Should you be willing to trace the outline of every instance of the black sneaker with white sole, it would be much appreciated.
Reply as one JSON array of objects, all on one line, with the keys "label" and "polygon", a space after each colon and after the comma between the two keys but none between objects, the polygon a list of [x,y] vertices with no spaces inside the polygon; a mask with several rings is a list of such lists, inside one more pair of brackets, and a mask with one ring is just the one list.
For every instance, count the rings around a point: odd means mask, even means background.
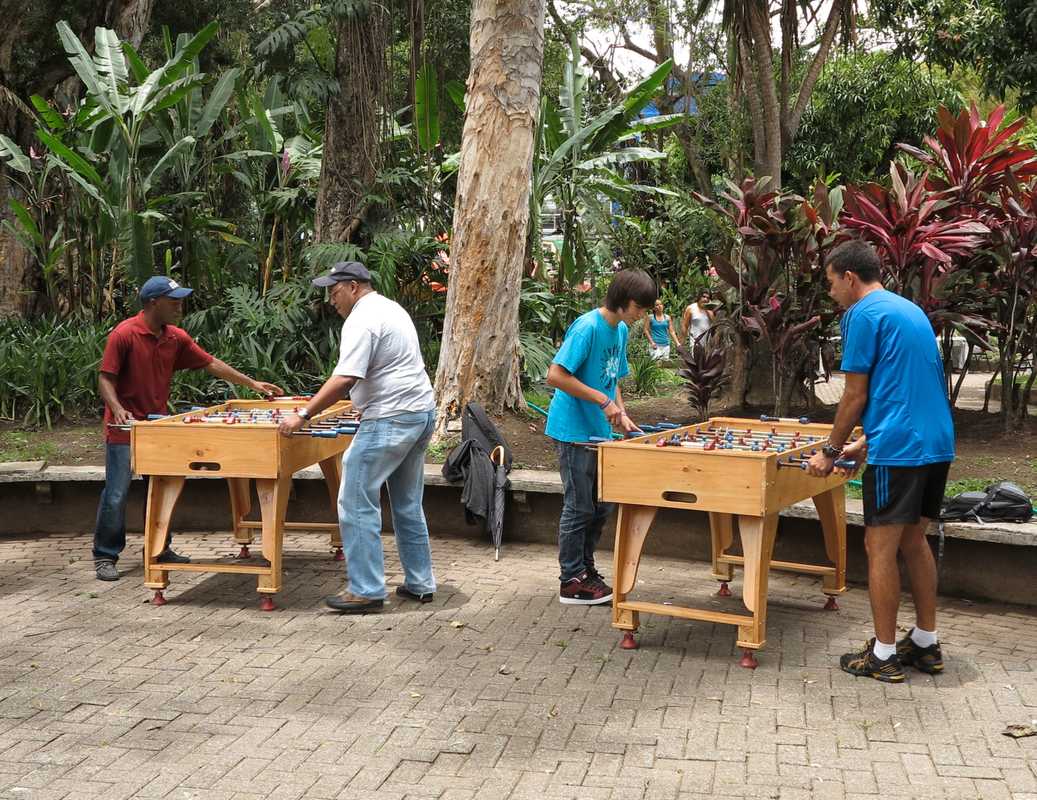
[{"label": "black sneaker with white sole", "polygon": [[924,648],[917,645],[911,637],[912,630],[907,636],[896,644],[898,657],[904,666],[912,666],[919,671],[929,674],[938,674],[943,671],[944,667],[941,648],[938,642]]},{"label": "black sneaker with white sole", "polygon": [[593,577],[585,572],[580,575],[566,581],[562,581],[559,592],[559,601],[563,604],[586,605],[597,605],[610,603],[613,595],[612,589],[599,577]]}]

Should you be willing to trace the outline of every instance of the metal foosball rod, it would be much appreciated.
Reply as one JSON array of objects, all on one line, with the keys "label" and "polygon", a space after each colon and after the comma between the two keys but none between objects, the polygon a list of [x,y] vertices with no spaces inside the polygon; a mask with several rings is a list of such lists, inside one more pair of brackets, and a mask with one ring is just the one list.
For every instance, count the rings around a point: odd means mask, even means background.
[{"label": "metal foosball rod", "polygon": [[[778,460],[778,467],[796,467],[806,471],[809,459],[793,457],[791,457],[784,461]],[[856,470],[859,464],[855,461],[844,459],[837,459],[834,463],[834,467],[851,470]]]},{"label": "metal foosball rod", "polygon": [[760,415],[760,422],[780,422],[787,423],[810,424],[810,420],[809,417],[804,416],[797,418],[785,418],[769,415]]}]

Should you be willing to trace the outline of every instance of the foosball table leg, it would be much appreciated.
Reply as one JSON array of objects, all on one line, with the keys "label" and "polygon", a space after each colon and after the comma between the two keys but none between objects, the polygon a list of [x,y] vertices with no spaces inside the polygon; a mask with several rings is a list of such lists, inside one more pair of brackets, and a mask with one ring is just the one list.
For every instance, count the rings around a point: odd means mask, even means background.
[{"label": "foosball table leg", "polygon": [[247,559],[251,557],[251,553],[247,544],[242,544],[241,548],[237,556],[238,559]]},{"label": "foosball table leg", "polygon": [[822,610],[829,611],[838,611],[839,607],[836,598],[837,597],[833,595],[827,596],[827,600]]},{"label": "foosball table leg", "polygon": [[620,648],[626,650],[633,650],[638,649],[639,645],[632,631],[625,631],[620,644]]},{"label": "foosball table leg", "polygon": [[260,610],[266,612],[275,611],[277,607],[276,606],[271,595],[262,593],[259,606]]},{"label": "foosball table leg", "polygon": [[755,669],[759,666],[753,650],[749,649],[743,649],[742,653],[742,657],[739,662],[739,666],[749,669]]},{"label": "foosball table leg", "polygon": [[728,585],[728,581],[721,581],[719,589],[716,594],[716,596],[721,597],[731,597],[732,595]]},{"label": "foosball table leg", "polygon": [[155,592],[153,597],[151,601],[151,605],[160,606],[167,604],[168,602],[165,598],[162,590],[158,588]]}]

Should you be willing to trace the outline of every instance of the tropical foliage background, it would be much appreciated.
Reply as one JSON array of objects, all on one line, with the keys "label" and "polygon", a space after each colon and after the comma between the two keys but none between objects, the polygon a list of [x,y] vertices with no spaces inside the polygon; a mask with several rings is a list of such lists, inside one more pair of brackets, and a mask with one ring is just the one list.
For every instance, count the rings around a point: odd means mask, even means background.
[{"label": "tropical foliage background", "polygon": [[[762,391],[779,412],[811,399],[810,386],[828,364],[837,315],[826,296],[820,259],[842,237],[863,235],[883,256],[886,284],[925,308],[949,356],[953,336],[965,336],[970,352],[989,350],[1001,376],[1001,411],[1007,429],[1025,419],[1037,352],[1037,71],[1037,11],[1018,0],[878,0],[867,16],[840,0],[809,13],[785,9],[777,32],[758,26],[753,4],[670,4],[608,0],[569,5],[549,0],[527,240],[518,320],[523,384],[536,389],[569,322],[597,301],[616,266],[640,266],[657,277],[667,311],[677,317],[703,286],[712,287],[724,326],[682,356],[683,377],[696,408],[721,391],[735,405]],[[415,318],[431,373],[440,353],[469,58],[470,1],[371,3],[367,0],[180,2],[45,0],[0,40],[0,311],[0,416],[37,425],[99,409],[94,372],[105,336],[117,319],[134,311],[136,287],[150,274],[161,272],[195,288],[185,326],[219,357],[256,376],[312,391],[333,361],[338,320],[308,284],[312,274],[343,257],[364,260],[380,291],[402,303]],[[227,390],[204,375],[178,375],[177,397],[199,401]],[[660,380],[647,363],[637,368],[646,392]],[[947,367],[952,397],[962,380]]]}]

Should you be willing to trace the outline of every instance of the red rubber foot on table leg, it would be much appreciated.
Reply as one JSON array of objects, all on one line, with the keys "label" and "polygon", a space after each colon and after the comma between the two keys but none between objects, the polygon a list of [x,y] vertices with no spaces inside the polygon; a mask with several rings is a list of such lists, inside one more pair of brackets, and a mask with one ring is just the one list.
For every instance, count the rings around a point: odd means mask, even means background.
[{"label": "red rubber foot on table leg", "polygon": [[241,549],[237,557],[239,559],[246,559],[250,558],[250,551],[248,545],[242,545]]},{"label": "red rubber foot on table leg", "polygon": [[261,598],[259,607],[261,611],[273,611],[277,609],[274,603],[272,598],[268,595],[263,595]]},{"label": "red rubber foot on table leg", "polygon": [[838,611],[839,607],[835,596],[828,596],[827,600],[822,610],[829,611]]},{"label": "red rubber foot on table leg", "polygon": [[344,555],[343,551],[341,547],[335,548],[333,559],[336,561],[344,561]]},{"label": "red rubber foot on table leg", "polygon": [[623,635],[620,645],[621,649],[629,650],[638,649],[639,645],[632,632],[626,631]]},{"label": "red rubber foot on table leg", "polygon": [[722,597],[728,597],[733,596],[728,586],[728,582],[724,581],[720,583],[720,587],[716,595]]},{"label": "red rubber foot on table leg", "polygon": [[758,667],[758,663],[752,650],[748,649],[743,649],[743,654],[739,664],[742,668],[755,669]]},{"label": "red rubber foot on table leg", "polygon": [[151,604],[158,606],[165,605],[168,601],[164,597],[162,590],[156,590],[154,596],[151,601]]}]

